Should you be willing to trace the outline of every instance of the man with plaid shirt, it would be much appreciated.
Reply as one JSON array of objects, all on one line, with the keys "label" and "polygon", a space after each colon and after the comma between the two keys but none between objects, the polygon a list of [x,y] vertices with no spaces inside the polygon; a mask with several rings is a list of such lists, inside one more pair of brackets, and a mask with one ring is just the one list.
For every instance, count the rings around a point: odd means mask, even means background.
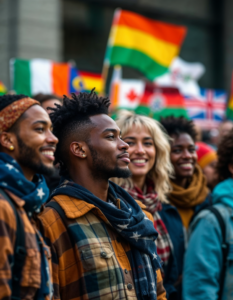
[{"label": "man with plaid shirt", "polygon": [[53,266],[54,299],[84,299],[137,299],[166,300],[166,293],[163,287],[160,260],[157,254],[155,242],[158,235],[153,226],[151,215],[144,211],[145,206],[136,202],[130,195],[117,185],[108,180],[112,177],[130,177],[128,166],[130,160],[127,152],[128,146],[121,138],[119,129],[115,122],[108,116],[109,98],[99,98],[93,91],[89,94],[81,93],[77,96],[73,94],[73,99],[64,98],[64,106],[58,106],[50,116],[53,123],[54,133],[59,139],[57,150],[55,154],[55,161],[60,163],[63,181],[51,196],[51,200],[46,206],[39,218],[40,222],[38,225],[43,233],[45,239],[51,247]]}]

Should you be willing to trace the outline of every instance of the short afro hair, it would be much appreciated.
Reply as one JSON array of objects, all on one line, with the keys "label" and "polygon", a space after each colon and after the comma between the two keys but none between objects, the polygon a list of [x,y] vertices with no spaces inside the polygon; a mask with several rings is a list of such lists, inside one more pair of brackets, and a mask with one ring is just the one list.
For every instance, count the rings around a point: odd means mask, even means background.
[{"label": "short afro hair", "polygon": [[161,117],[160,123],[162,124],[169,136],[176,135],[174,136],[178,136],[181,134],[185,133],[189,135],[190,135],[194,142],[196,141],[196,136],[197,134],[195,129],[194,124],[192,120],[189,120],[183,117],[179,117],[169,116],[170,117],[162,118]]},{"label": "short afro hair", "polygon": [[14,102],[24,98],[28,98],[28,96],[22,94],[18,95],[9,95],[11,94],[7,95],[0,96],[0,111],[2,110],[6,107]]},{"label": "short afro hair", "polygon": [[229,170],[228,166],[230,165],[228,164],[233,164],[233,130],[230,132],[225,136],[223,136],[219,145],[217,153],[218,157],[218,161],[216,169],[219,177],[219,181],[222,181],[230,177],[232,177],[232,175]]},{"label": "short afro hair", "polygon": [[[67,138],[74,133],[76,136],[85,141],[88,142],[90,129],[90,126],[94,126],[89,117],[100,114],[104,114],[108,115],[108,109],[110,105],[110,101],[109,98],[98,97],[93,88],[92,93],[80,93],[77,95],[73,93],[71,99],[65,96],[63,100],[63,106],[56,104],[56,108],[50,109],[53,111],[50,115],[51,120],[53,124],[53,132],[59,140],[55,154],[55,163],[60,163],[60,174],[63,175],[67,173],[65,163],[67,157],[67,153],[65,153],[65,147],[67,147]],[[89,130],[85,130],[88,128]]]}]

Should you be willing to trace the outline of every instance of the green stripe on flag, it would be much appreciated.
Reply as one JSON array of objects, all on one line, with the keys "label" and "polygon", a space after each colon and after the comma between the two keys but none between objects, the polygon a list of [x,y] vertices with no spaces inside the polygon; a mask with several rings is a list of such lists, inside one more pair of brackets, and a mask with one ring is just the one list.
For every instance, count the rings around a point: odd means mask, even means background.
[{"label": "green stripe on flag", "polygon": [[17,94],[23,94],[27,96],[31,96],[32,95],[31,88],[31,78],[30,65],[30,61],[26,60],[16,59],[13,64],[13,88]]},{"label": "green stripe on flag", "polygon": [[122,65],[129,66],[137,69],[144,73],[147,78],[152,81],[157,77],[162,75],[167,72],[168,68],[164,66],[161,65],[145,54],[139,51],[132,49],[125,48],[123,47],[115,46],[110,49],[109,48],[110,55],[109,59],[111,65],[118,65],[116,64]]},{"label": "green stripe on flag", "polygon": [[139,106],[135,109],[135,113],[138,114],[145,115],[153,118],[154,119],[159,120],[162,118],[170,116],[179,117],[183,116],[184,117],[188,119],[189,119],[187,112],[188,111],[184,108],[180,108],[176,107],[165,108],[157,112],[153,112],[150,107],[146,106]]}]

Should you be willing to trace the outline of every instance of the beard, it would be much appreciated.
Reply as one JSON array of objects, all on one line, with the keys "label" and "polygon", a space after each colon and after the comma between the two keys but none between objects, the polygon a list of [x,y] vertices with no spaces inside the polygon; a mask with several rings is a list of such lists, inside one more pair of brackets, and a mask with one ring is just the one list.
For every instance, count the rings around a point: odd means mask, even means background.
[{"label": "beard", "polygon": [[45,166],[42,162],[38,161],[37,163],[37,156],[36,151],[32,148],[26,145],[23,141],[18,135],[17,138],[19,149],[19,153],[20,155],[17,161],[19,164],[31,169],[36,173],[44,175],[52,176],[53,175],[55,171],[54,167],[49,167]]},{"label": "beard", "polygon": [[88,145],[90,150],[93,162],[93,166],[92,173],[93,178],[98,179],[103,179],[108,180],[108,179],[113,177],[122,178],[127,178],[131,176],[131,173],[129,169],[125,169],[121,168],[116,165],[115,168],[110,168],[108,167],[109,163],[109,160],[106,158],[101,157],[95,149],[90,145]]}]

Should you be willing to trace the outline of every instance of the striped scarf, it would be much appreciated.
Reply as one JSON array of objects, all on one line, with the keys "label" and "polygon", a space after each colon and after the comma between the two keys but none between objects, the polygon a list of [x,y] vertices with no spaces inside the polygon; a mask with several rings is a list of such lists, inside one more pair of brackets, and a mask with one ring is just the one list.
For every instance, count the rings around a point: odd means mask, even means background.
[{"label": "striped scarf", "polygon": [[128,183],[122,185],[122,188],[130,194],[134,199],[142,202],[147,208],[147,209],[152,215],[154,219],[154,226],[159,235],[156,241],[157,248],[157,252],[160,257],[166,266],[167,265],[173,246],[167,229],[158,212],[162,209],[162,204],[158,199],[157,194],[154,189],[154,185],[152,180],[147,179],[144,190],[144,193],[142,190],[135,186],[132,189]]}]

